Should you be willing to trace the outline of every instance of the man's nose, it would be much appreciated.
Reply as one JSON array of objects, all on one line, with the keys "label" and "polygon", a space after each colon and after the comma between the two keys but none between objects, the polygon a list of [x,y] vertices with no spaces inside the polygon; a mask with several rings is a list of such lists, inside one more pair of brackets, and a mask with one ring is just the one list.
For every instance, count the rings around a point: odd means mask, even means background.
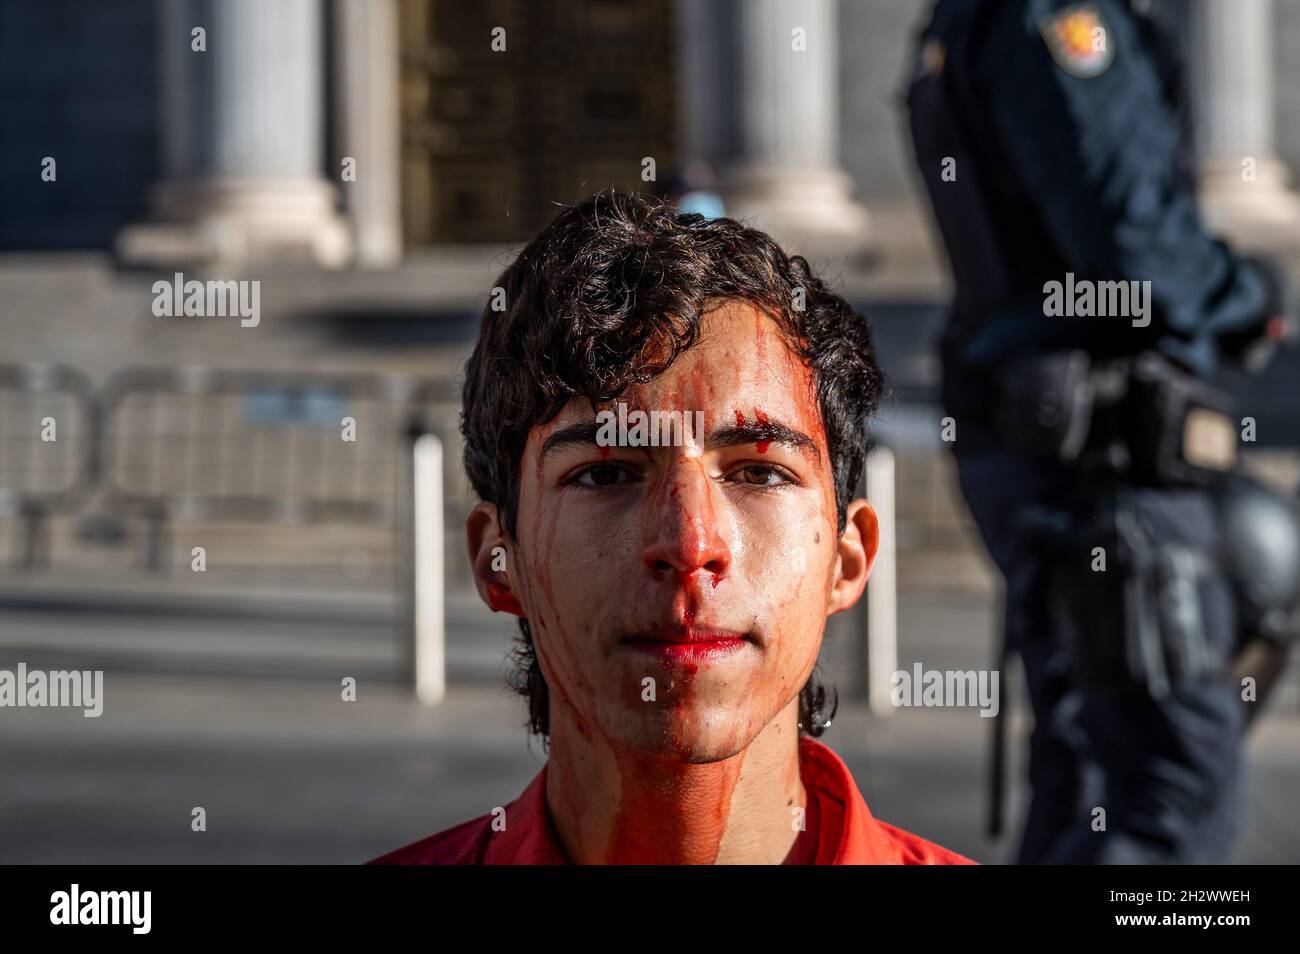
[{"label": "man's nose", "polygon": [[679,463],[670,470],[662,486],[647,500],[644,516],[644,563],[657,578],[673,571],[685,578],[701,569],[720,578],[729,570],[731,556],[721,521],[719,489],[698,459]]}]

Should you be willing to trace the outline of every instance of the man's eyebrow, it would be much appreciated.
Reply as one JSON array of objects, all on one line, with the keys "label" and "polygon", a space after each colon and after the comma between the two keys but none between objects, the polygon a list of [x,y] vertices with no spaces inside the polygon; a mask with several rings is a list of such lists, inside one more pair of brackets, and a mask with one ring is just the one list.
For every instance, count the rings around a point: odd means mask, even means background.
[{"label": "man's eyebrow", "polygon": [[[766,420],[731,425],[715,430],[706,435],[705,445],[708,449],[752,444],[763,445],[773,444],[795,450],[804,450],[819,454],[819,448],[811,437],[778,421]],[[557,430],[547,437],[542,446],[541,454],[543,459],[554,450],[575,446],[595,446],[599,425],[594,421],[573,423]]]},{"label": "man's eyebrow", "polygon": [[808,435],[777,421],[769,420],[736,424],[714,430],[706,437],[706,446],[710,448],[754,444],[774,444],[794,450],[808,450],[818,455],[819,450],[815,441]]},{"label": "man's eyebrow", "polygon": [[547,437],[542,446],[541,455],[543,459],[554,450],[575,445],[595,445],[598,431],[598,424],[594,421],[580,422],[566,426],[557,430]]}]

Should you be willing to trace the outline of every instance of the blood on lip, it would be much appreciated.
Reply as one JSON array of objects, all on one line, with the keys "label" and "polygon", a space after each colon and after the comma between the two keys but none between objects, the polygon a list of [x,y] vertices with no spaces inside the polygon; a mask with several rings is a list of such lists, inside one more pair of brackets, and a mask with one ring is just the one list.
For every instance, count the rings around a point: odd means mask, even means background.
[{"label": "blood on lip", "polygon": [[728,630],[696,625],[693,613],[687,612],[683,622],[665,630],[653,629],[626,638],[626,644],[636,650],[652,654],[669,661],[706,659],[728,655],[742,649],[748,638],[743,634]]},{"label": "blood on lip", "polygon": [[677,642],[646,640],[632,640],[627,645],[638,651],[656,656],[667,662],[698,662],[719,659],[730,655],[742,649],[747,640],[738,637],[695,639],[687,642]]}]

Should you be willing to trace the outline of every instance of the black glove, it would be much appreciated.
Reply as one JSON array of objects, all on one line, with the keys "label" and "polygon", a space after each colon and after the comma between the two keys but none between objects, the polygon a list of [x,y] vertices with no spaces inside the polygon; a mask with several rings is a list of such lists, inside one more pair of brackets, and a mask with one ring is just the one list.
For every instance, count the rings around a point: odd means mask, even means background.
[{"label": "black glove", "polygon": [[1280,344],[1294,344],[1296,337],[1296,318],[1291,296],[1291,285],[1286,273],[1279,263],[1269,257],[1244,257],[1242,263],[1255,270],[1265,284],[1266,296],[1259,321],[1247,327],[1219,336],[1219,347],[1226,357],[1249,372],[1261,371],[1269,362]]}]

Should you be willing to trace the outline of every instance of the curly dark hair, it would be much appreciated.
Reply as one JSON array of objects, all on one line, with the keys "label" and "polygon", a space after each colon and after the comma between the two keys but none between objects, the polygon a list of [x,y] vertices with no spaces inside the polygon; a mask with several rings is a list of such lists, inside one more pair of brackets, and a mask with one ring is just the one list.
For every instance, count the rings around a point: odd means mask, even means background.
[{"label": "curly dark hair", "polygon": [[[530,430],[553,420],[570,400],[581,395],[596,404],[617,399],[629,386],[651,381],[696,343],[702,314],[723,301],[746,301],[770,314],[796,354],[812,369],[832,467],[840,533],[846,528],[846,509],[860,480],[868,445],[867,422],[878,404],[884,385],[866,320],[815,276],[803,256],[788,256],[769,235],[727,218],[678,213],[670,203],[640,194],[606,191],[565,209],[526,246],[495,284],[504,291],[505,310],[484,307],[478,341],[466,367],[461,418],[466,474],[480,498],[497,506],[505,533],[515,538],[522,456]],[[549,690],[537,658],[528,621],[521,617],[510,687],[528,700],[531,730],[547,741]],[[831,721],[839,700],[833,686],[828,695],[815,670],[800,693],[800,731],[817,737]]]}]

